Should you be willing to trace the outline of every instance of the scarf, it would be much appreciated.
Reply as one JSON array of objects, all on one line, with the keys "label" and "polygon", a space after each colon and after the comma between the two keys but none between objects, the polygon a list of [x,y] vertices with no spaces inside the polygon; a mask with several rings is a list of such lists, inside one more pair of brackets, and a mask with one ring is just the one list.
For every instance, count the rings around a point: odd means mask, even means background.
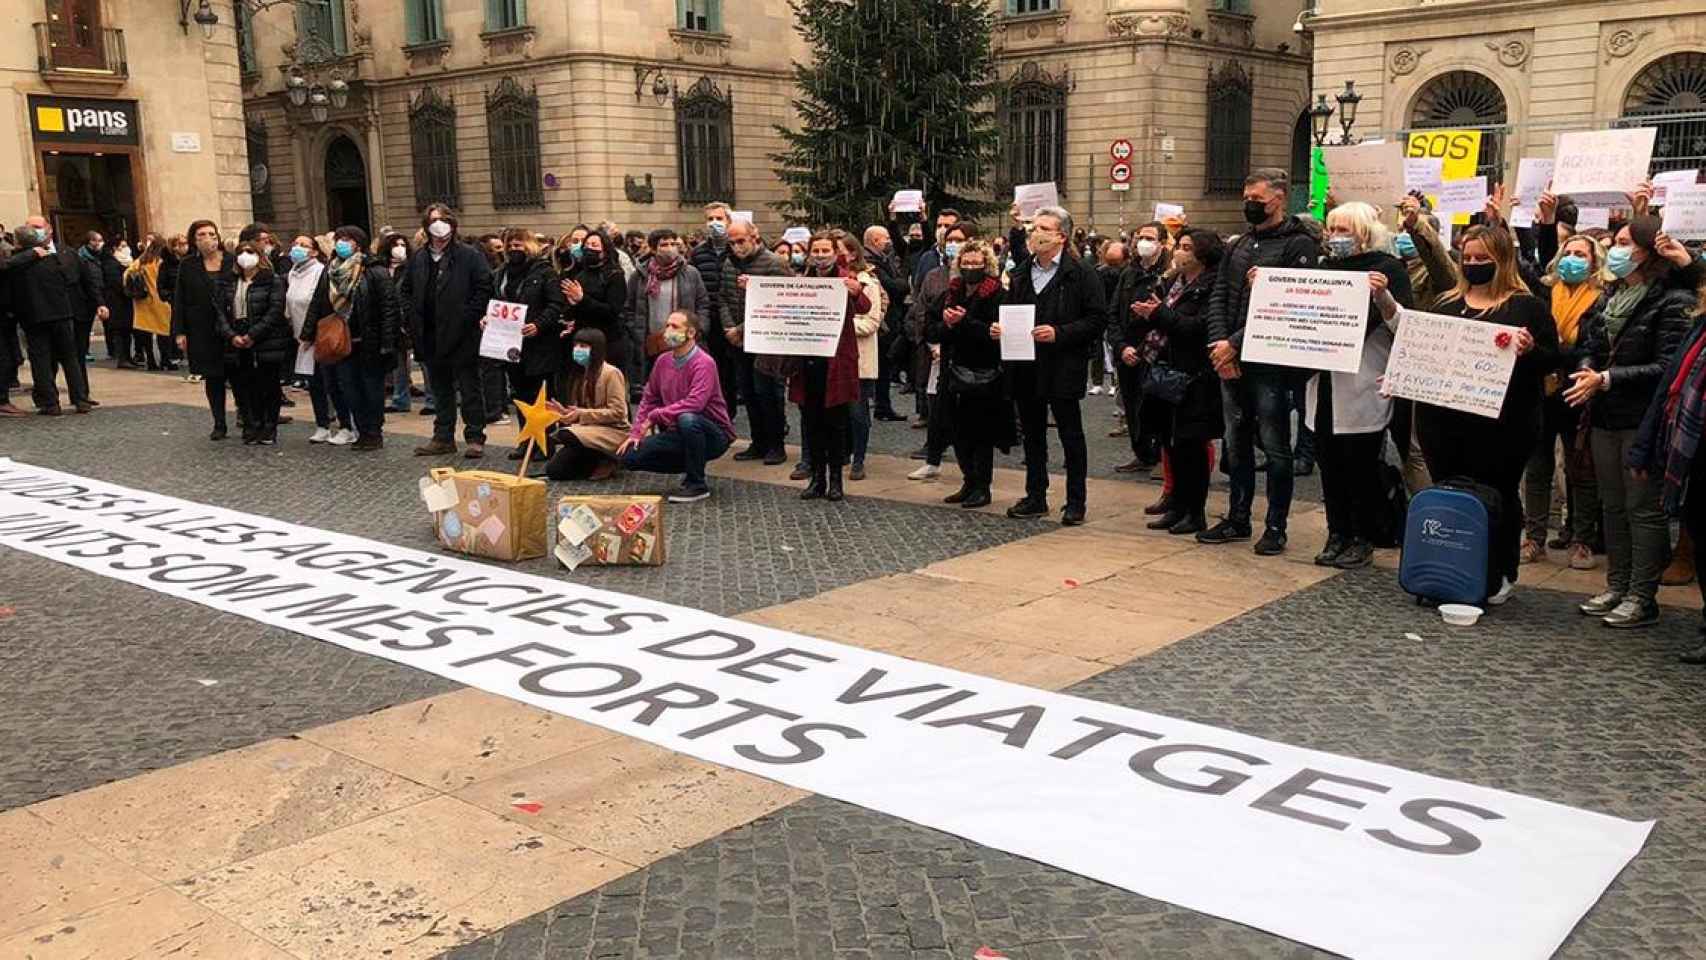
[{"label": "scarf", "polygon": [[1599,291],[1589,282],[1578,283],[1573,288],[1562,282],[1553,285],[1551,292],[1551,311],[1557,330],[1560,347],[1567,348],[1574,346],[1578,338],[1580,320],[1598,299]]},{"label": "scarf", "polygon": [[646,285],[646,293],[649,298],[654,298],[658,295],[662,282],[673,281],[686,259],[681,256],[676,256],[667,265],[660,263],[660,258],[653,256],[646,265],[647,280]]},{"label": "scarf", "polygon": [[1684,489],[1706,420],[1706,364],[1700,364],[1702,348],[1706,346],[1706,334],[1697,337],[1679,365],[1679,372],[1667,390],[1660,444],[1665,456],[1664,464],[1663,507],[1667,514],[1674,516],[1680,513]]},{"label": "scarf", "polygon": [[1610,338],[1614,340],[1619,336],[1626,323],[1633,315],[1637,307],[1647,292],[1647,284],[1624,284],[1608,297],[1603,313],[1606,329]]},{"label": "scarf", "polygon": [[958,276],[952,277],[949,282],[946,302],[946,306],[956,306],[961,303],[976,299],[987,299],[995,294],[1000,285],[999,278],[986,275],[981,282],[967,294],[963,278]]},{"label": "scarf", "polygon": [[347,259],[330,266],[329,290],[332,307],[336,315],[348,322],[352,308],[353,293],[364,272],[364,259],[362,254],[357,252]]}]

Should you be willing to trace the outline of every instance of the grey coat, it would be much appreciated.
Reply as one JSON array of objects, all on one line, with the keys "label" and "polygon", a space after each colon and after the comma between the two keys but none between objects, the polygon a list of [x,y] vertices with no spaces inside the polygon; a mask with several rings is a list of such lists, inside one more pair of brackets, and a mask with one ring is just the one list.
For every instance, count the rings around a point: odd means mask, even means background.
[{"label": "grey coat", "polygon": [[[670,282],[674,289],[674,301],[676,309],[684,310],[695,316],[703,332],[712,321],[711,306],[706,286],[698,270],[689,263],[683,262],[675,277]],[[643,344],[649,334],[657,332],[649,329],[650,298],[647,292],[648,272],[643,269],[636,272],[628,281],[627,306],[630,327]]]}]

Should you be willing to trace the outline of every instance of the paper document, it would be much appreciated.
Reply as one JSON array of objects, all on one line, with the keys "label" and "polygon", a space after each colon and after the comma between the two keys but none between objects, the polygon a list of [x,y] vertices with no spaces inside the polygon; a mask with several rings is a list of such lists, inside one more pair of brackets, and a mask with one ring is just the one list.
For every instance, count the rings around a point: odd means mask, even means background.
[{"label": "paper document", "polygon": [[1034,361],[1036,357],[1036,344],[1032,334],[1035,324],[1035,305],[1002,305],[999,310],[1001,357],[1002,361]]}]

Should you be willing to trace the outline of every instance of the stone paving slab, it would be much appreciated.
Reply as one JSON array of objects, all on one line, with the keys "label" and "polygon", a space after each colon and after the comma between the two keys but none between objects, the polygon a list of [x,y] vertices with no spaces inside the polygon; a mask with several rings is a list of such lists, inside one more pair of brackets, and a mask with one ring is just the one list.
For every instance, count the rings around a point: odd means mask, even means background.
[{"label": "stone paving slab", "polygon": [[[1071,688],[1080,695],[1631,818],[1659,820],[1649,843],[1558,953],[1565,958],[1706,957],[1706,794],[1698,784],[1706,759],[1706,671],[1678,665],[1673,658],[1693,637],[1693,617],[1670,617],[1659,628],[1631,635],[1586,631],[1551,591],[1523,591],[1474,630],[1447,631],[1432,612],[1411,606],[1385,571],[1365,570],[1307,588]],[[1172,958],[1304,958],[1327,954],[1256,930],[1143,897],[858,807],[815,796],[444,955],[451,960],[606,958],[762,958],[962,960],[986,944],[1018,960]]]}]

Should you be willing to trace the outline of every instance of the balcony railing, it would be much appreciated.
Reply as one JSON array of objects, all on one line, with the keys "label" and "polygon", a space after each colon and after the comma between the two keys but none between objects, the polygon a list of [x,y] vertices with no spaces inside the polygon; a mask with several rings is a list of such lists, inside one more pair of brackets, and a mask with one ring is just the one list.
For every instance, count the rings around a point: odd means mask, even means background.
[{"label": "balcony railing", "polygon": [[111,28],[83,28],[38,22],[34,26],[38,55],[38,69],[45,76],[108,78],[122,79],[129,77],[123,30]]}]

